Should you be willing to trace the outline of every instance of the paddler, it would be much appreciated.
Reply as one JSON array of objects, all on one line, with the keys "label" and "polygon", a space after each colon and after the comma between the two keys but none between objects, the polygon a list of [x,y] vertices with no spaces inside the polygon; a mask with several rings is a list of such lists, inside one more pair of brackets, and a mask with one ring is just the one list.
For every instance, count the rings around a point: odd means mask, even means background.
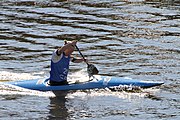
[{"label": "paddler", "polygon": [[63,85],[68,84],[67,79],[67,77],[69,69],[69,65],[70,61],[74,62],[75,63],[79,63],[84,61],[84,59],[80,58],[74,58],[72,55],[72,54],[75,49],[75,47],[77,43],[77,41],[71,41],[73,42],[67,41],[66,40],[64,46],[61,47],[54,51],[52,55],[51,62],[51,63],[50,80],[50,82],[49,80],[50,85],[54,86],[57,85]]}]

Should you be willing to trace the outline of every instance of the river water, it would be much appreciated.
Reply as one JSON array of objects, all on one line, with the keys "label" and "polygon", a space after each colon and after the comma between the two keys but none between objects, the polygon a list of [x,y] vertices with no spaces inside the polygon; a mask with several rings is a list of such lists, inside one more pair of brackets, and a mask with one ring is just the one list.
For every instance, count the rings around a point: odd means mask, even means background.
[{"label": "river water", "polygon": [[[180,25],[180,4],[179,0],[0,0],[0,81],[3,82],[7,81],[24,80],[36,78],[45,78],[49,77],[51,55],[54,50],[62,45],[64,40],[78,40],[78,45],[83,54],[87,57],[90,62],[96,65],[102,75],[133,78],[131,79],[162,81],[166,83],[160,87],[156,87],[149,89],[142,89],[137,91],[133,91],[124,90],[113,92],[107,89],[103,90],[73,91],[63,93],[61,97],[57,97],[51,92],[42,92],[10,87],[5,85],[0,84],[0,119],[4,120],[33,119],[40,119],[49,120],[47,119],[78,120],[82,119],[91,120],[115,120],[124,119],[141,120],[148,119],[155,120],[159,119],[168,120],[180,120]],[[83,81],[86,76],[86,63],[71,63],[69,80],[75,78]],[[78,56],[77,50],[73,55]]]}]

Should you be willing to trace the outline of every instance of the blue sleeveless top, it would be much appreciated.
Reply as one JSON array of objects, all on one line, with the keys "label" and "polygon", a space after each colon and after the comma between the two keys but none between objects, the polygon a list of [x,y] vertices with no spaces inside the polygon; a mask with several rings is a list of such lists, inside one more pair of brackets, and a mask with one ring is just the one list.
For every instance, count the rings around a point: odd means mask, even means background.
[{"label": "blue sleeveless top", "polygon": [[[70,56],[66,57],[68,56],[64,56],[66,55],[63,53],[62,58],[58,61],[54,63],[51,58],[51,64],[50,79],[51,81],[60,82],[67,80],[68,71],[69,71]],[[60,57],[62,56],[57,56]]]}]

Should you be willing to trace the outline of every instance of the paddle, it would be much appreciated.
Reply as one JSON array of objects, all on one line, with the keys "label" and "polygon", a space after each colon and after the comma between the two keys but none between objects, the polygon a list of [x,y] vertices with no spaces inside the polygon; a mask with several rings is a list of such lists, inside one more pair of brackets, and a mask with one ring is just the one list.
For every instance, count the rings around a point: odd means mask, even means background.
[{"label": "paddle", "polygon": [[75,46],[79,53],[82,57],[84,61],[87,65],[87,70],[89,77],[90,77],[99,73],[98,69],[92,64],[89,64],[85,59],[83,55],[77,46],[76,44]]}]

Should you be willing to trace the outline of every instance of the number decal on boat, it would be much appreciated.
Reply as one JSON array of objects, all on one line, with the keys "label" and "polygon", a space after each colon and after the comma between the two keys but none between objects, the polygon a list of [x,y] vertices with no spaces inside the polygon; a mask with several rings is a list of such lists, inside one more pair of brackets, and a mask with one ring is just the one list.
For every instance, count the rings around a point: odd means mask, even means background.
[{"label": "number decal on boat", "polygon": [[111,77],[106,77],[105,79],[104,77],[103,85],[106,86],[107,86],[109,82],[111,79]]},{"label": "number decal on boat", "polygon": [[41,84],[42,84],[44,80],[42,79],[41,79],[37,81],[36,85]]}]

